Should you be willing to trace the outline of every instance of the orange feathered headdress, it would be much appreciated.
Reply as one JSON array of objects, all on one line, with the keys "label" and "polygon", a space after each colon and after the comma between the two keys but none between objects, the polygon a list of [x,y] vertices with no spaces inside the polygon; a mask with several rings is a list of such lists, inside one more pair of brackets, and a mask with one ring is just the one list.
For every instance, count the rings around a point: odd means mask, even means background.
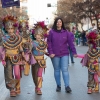
[{"label": "orange feathered headdress", "polygon": [[45,38],[49,35],[47,33],[48,29],[46,25],[45,25],[44,21],[40,21],[42,22],[37,22],[37,23],[33,25],[35,25],[33,31],[32,29],[32,34],[40,34]]},{"label": "orange feathered headdress", "polygon": [[17,17],[12,16],[8,15],[9,16],[5,16],[2,20],[2,24],[3,22],[4,27],[11,27],[8,25],[12,25],[14,27],[18,27],[18,24]]}]

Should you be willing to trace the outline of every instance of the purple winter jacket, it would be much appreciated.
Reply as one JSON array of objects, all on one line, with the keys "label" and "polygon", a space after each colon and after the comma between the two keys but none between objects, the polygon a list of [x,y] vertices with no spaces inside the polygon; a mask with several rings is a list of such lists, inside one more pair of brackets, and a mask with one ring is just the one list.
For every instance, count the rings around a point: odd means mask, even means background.
[{"label": "purple winter jacket", "polygon": [[70,49],[71,49],[73,54],[77,54],[76,51],[75,47],[73,43],[73,40],[72,40],[70,32],[69,32],[66,30],[61,30],[61,32],[57,32],[57,31],[52,29],[49,31],[49,35],[47,39],[48,46],[47,50],[48,49],[49,54],[55,54],[56,57],[61,57],[67,55],[69,55],[69,51],[68,46],[69,44]]},{"label": "purple winter jacket", "polygon": [[75,38],[73,33],[71,32],[70,32],[73,43],[75,39]]}]

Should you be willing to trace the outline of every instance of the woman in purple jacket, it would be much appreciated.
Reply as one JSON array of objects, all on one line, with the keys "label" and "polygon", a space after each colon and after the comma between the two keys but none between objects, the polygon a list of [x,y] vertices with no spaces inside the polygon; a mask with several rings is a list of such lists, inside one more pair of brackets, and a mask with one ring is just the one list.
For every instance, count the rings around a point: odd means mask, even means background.
[{"label": "woman in purple jacket", "polygon": [[50,55],[52,63],[53,63],[54,71],[54,75],[56,82],[57,86],[56,91],[59,92],[61,91],[61,85],[60,72],[61,69],[62,73],[62,74],[65,85],[65,91],[68,93],[72,92],[71,91],[71,89],[69,85],[69,80],[68,65],[68,57],[69,55],[68,44],[70,48],[71,49],[74,56],[75,57],[77,57],[76,49],[75,49],[70,33],[65,29],[63,21],[61,18],[56,18],[58,19],[55,19],[52,29],[49,31],[49,35],[47,40],[48,46],[48,51]]}]

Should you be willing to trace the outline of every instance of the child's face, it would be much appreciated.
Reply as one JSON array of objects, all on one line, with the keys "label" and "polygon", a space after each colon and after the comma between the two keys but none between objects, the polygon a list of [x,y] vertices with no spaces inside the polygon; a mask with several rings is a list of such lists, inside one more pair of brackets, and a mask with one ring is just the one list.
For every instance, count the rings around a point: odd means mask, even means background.
[{"label": "child's face", "polygon": [[35,37],[37,41],[40,41],[42,38],[42,36],[38,34],[36,34]]},{"label": "child's face", "polygon": [[22,27],[22,31],[25,32],[26,32],[26,27]]},{"label": "child's face", "polygon": [[7,28],[7,30],[8,34],[12,35],[14,32],[14,28],[12,27],[11,27]]}]

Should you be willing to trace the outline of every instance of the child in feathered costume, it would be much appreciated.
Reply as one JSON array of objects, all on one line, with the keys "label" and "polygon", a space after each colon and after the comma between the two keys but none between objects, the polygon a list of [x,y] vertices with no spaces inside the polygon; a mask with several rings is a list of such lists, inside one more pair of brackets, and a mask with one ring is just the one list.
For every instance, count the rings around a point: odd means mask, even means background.
[{"label": "child in feathered costume", "polygon": [[21,57],[21,56],[25,57],[24,56],[23,50],[21,45],[22,43],[22,38],[18,35],[16,35],[16,28],[18,28],[18,21],[16,17],[12,16],[5,16],[2,20],[3,26],[7,33],[5,36],[5,32],[3,35],[1,41],[2,39],[1,43],[2,41],[1,45],[2,49],[1,51],[3,56],[1,57],[2,63],[4,67],[5,83],[8,90],[9,88],[10,92],[10,96],[17,96],[15,95],[20,94],[20,82],[21,74],[20,65],[22,64]]},{"label": "child in feathered costume", "polygon": [[28,22],[25,18],[20,18],[19,21],[19,28],[20,34],[22,37],[22,45],[24,52],[25,59],[22,59],[25,61],[25,65],[21,67],[24,67],[24,75],[28,76],[30,71],[30,65],[37,63],[36,62],[33,55],[32,54],[31,49],[32,51],[32,41],[30,37],[30,33],[29,29]]},{"label": "child in feathered costume", "polygon": [[35,92],[39,95],[43,94],[42,93],[41,89],[42,85],[42,80],[43,82],[42,75],[43,70],[46,66],[46,59],[44,59],[44,55],[46,52],[47,47],[47,43],[44,41],[47,35],[47,30],[48,30],[45,24],[43,23],[45,22],[37,22],[37,24],[35,24],[34,28],[32,32],[33,32],[32,35],[33,36],[35,40],[34,39],[32,43],[33,49],[32,47],[32,52],[37,62],[36,64],[32,66],[32,75],[35,86]]},{"label": "child in feathered costume", "polygon": [[89,48],[87,52],[81,62],[84,67],[85,65],[88,69],[88,81],[87,85],[88,89],[87,93],[90,94],[94,92],[99,92],[99,84],[98,77],[100,77],[100,71],[98,59],[99,59],[100,55],[99,46],[100,48],[100,38],[99,38],[97,33],[94,31],[91,32],[86,36],[88,41],[87,41]]}]

